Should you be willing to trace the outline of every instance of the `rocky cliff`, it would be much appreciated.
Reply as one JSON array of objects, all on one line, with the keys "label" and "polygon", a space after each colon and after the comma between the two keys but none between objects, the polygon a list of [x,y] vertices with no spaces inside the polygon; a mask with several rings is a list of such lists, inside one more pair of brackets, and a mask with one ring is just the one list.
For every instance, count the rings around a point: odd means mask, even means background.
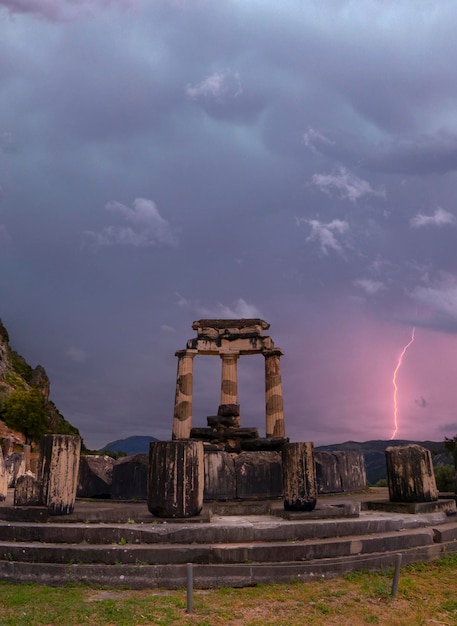
[{"label": "rocky cliff", "polygon": [[35,390],[40,393],[45,414],[45,431],[50,433],[71,434],[79,435],[78,429],[71,425],[60,413],[53,402],[49,401],[50,382],[45,370],[40,364],[33,369],[23,357],[11,348],[8,332],[0,319],[0,438],[10,436],[19,442],[23,442],[24,438],[22,431],[9,429],[2,419],[5,403],[10,396],[18,391],[28,392]]}]

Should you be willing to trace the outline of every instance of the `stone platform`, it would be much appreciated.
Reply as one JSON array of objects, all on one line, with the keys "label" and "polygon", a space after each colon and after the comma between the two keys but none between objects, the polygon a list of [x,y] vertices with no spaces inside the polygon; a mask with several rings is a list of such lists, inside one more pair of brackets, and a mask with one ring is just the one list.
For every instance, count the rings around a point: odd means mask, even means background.
[{"label": "stone platform", "polygon": [[432,560],[447,552],[457,552],[457,515],[443,511],[410,514],[370,510],[366,503],[386,500],[386,490],[371,489],[370,493],[320,498],[321,519],[312,516],[312,512],[288,519],[278,516],[281,503],[277,500],[257,504],[269,509],[251,516],[233,508],[230,515],[210,503],[203,518],[197,524],[192,520],[159,520],[147,512],[146,502],[76,501],[74,512],[70,515],[29,520],[13,519],[19,508],[7,501],[0,504],[0,578],[6,581],[24,581],[63,585],[69,582],[132,588],[174,588],[186,586],[187,563],[193,563],[195,587],[244,586],[269,582],[286,582],[338,576],[359,569],[377,569],[393,566],[397,553],[402,552],[404,563]]}]

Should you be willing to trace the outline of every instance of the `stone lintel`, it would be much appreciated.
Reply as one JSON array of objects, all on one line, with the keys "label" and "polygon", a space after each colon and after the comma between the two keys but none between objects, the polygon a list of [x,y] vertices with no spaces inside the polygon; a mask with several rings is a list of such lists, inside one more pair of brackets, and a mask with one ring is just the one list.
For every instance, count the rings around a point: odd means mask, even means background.
[{"label": "stone lintel", "polygon": [[197,350],[188,348],[189,349],[178,350],[180,351],[175,352],[175,356],[181,358],[185,356],[195,357],[197,354]]},{"label": "stone lintel", "polygon": [[201,330],[206,328],[211,329],[215,329],[219,331],[223,331],[227,329],[232,329],[241,330],[256,327],[260,327],[260,331],[270,329],[270,324],[259,318],[243,318],[241,319],[202,319],[193,322],[192,326],[193,330],[201,331]]},{"label": "stone lintel", "polygon": [[262,352],[265,357],[273,356],[277,356],[280,357],[284,355],[284,353],[280,348],[272,346],[271,348],[265,348]]},{"label": "stone lintel", "polygon": [[262,354],[265,350],[270,350],[274,348],[274,344],[270,337],[262,337],[242,338],[238,337],[233,339],[221,338],[216,339],[200,338],[190,339],[187,343],[188,352],[194,350],[197,354],[215,355],[219,355],[223,353],[238,353],[242,355]]}]

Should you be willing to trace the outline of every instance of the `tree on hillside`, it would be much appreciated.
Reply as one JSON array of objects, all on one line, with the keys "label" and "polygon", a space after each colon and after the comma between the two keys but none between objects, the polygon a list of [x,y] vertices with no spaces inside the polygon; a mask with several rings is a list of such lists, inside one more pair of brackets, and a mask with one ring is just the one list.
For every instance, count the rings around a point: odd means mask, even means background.
[{"label": "tree on hillside", "polygon": [[5,401],[1,417],[9,427],[22,433],[25,437],[26,443],[30,444],[40,438],[42,434],[47,433],[47,420],[44,402],[43,398],[38,389],[33,388],[27,391],[20,389],[13,392],[9,395]]},{"label": "tree on hillside", "polygon": [[457,473],[457,436],[456,434],[453,438],[449,438],[445,437],[445,439],[444,444],[447,451],[452,455],[454,463],[454,468]]},{"label": "tree on hillside", "polygon": [[454,489],[457,494],[457,434],[453,438],[449,438],[445,437],[444,445],[447,451],[451,453],[453,458],[454,464]]}]

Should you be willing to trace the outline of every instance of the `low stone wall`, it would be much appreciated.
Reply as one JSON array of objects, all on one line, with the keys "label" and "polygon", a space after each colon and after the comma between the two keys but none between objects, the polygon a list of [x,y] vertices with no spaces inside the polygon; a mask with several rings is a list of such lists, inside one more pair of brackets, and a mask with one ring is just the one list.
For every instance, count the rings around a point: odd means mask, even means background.
[{"label": "low stone wall", "polygon": [[357,491],[366,488],[367,483],[365,465],[363,453],[355,451],[338,451],[330,452],[320,451],[315,453],[317,485],[319,494],[337,493],[351,491]]},{"label": "low stone wall", "polygon": [[[204,452],[204,501],[253,500],[283,497],[282,454],[277,451],[244,451],[240,453],[231,453],[207,446]],[[98,456],[81,457],[80,471],[78,483],[78,497],[108,497],[121,500],[147,500],[148,455],[140,454],[127,457],[114,461],[108,457]],[[323,494],[362,490],[366,487],[366,474],[363,454],[356,452],[342,452],[315,452],[317,493]]]}]

